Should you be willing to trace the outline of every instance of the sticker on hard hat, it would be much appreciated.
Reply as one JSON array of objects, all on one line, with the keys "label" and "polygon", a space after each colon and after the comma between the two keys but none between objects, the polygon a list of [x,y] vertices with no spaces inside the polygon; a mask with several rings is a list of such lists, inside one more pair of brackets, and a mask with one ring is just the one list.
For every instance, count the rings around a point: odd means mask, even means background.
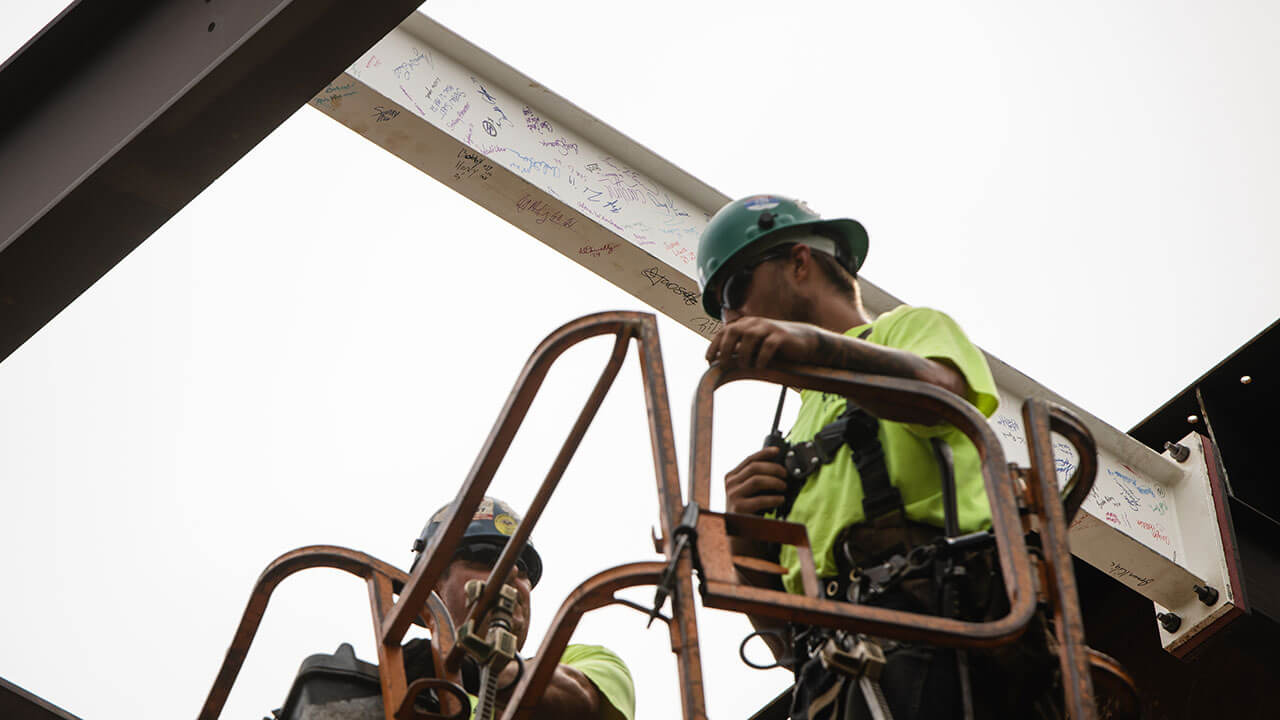
[{"label": "sticker on hard hat", "polygon": [[494,503],[492,499],[486,497],[482,500],[473,516],[473,520],[486,520],[492,517],[494,512]]},{"label": "sticker on hard hat", "polygon": [[780,204],[780,200],[772,196],[763,195],[750,197],[743,201],[743,207],[749,210],[756,211],[762,211],[771,209],[776,207]]},{"label": "sticker on hard hat", "polygon": [[505,514],[501,514],[496,516],[493,520],[495,527],[499,533],[506,536],[510,536],[515,530],[517,526],[517,522],[511,515]]}]

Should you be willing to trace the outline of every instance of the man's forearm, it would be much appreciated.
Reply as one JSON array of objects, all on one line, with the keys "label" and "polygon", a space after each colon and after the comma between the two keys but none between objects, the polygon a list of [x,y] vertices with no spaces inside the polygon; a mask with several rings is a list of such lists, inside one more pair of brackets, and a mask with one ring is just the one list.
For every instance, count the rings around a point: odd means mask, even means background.
[{"label": "man's forearm", "polygon": [[[933,384],[962,397],[967,393],[967,384],[962,374],[949,365],[921,357],[912,353],[829,332],[821,332],[819,336],[815,354],[817,364],[827,367],[915,380]],[[879,403],[869,398],[854,397],[856,402],[876,416],[893,421],[926,424],[937,422],[937,418],[929,414],[894,404]]]},{"label": "man's forearm", "polygon": [[[601,717],[601,704],[605,702],[595,686],[581,671],[561,663],[556,668],[548,685],[535,707],[532,717],[536,720],[594,720]],[[502,674],[500,682],[504,685],[514,680],[515,666],[513,662]],[[500,700],[504,705],[510,696],[510,690]],[[526,663],[526,670],[530,669]]]}]

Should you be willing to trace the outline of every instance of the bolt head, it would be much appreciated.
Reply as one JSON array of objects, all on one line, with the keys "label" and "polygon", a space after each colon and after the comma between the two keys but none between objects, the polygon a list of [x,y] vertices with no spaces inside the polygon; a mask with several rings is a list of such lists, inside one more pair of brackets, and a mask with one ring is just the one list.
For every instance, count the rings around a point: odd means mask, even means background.
[{"label": "bolt head", "polygon": [[1194,414],[1187,416],[1187,422],[1190,424],[1197,424],[1199,421],[1199,416]]},{"label": "bolt head", "polygon": [[1252,381],[1251,376],[1247,375],[1243,375],[1240,379],[1240,383],[1243,385],[1249,385]]}]

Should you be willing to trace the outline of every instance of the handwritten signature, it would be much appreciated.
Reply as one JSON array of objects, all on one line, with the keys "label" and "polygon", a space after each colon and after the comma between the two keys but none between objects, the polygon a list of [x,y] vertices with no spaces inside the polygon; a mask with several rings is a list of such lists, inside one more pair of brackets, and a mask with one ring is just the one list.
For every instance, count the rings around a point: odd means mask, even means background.
[{"label": "handwritten signature", "polygon": [[566,156],[571,152],[575,154],[579,153],[579,147],[577,143],[572,143],[567,141],[563,138],[558,138],[553,141],[540,141],[540,145],[556,149],[561,155]]},{"label": "handwritten signature", "polygon": [[525,118],[526,126],[531,132],[542,133],[550,133],[555,131],[551,123],[537,116],[530,107],[526,106],[523,109],[523,114]]},{"label": "handwritten signature", "polygon": [[397,117],[400,113],[400,111],[393,108],[385,108],[379,105],[373,107],[374,113],[372,117],[376,118],[375,122],[386,122]]},{"label": "handwritten signature", "polygon": [[611,217],[599,212],[584,202],[579,201],[576,206],[581,210],[617,231],[620,235],[624,233],[624,228],[612,219]]},{"label": "handwritten signature", "polygon": [[1146,586],[1154,581],[1154,577],[1143,577],[1124,567],[1113,561],[1110,561],[1111,568],[1109,574],[1121,579],[1130,578],[1136,582],[1137,586],[1142,587]]},{"label": "handwritten signature", "polygon": [[610,255],[620,247],[620,243],[606,243],[597,247],[593,247],[589,245],[581,247],[578,251],[580,255],[588,255],[599,258],[603,255]]},{"label": "handwritten signature", "polygon": [[549,176],[558,178],[560,174],[559,168],[543,160],[536,160],[531,156],[527,156],[514,149],[507,148],[523,162],[523,164],[512,161],[507,165],[512,169],[523,174],[527,175],[538,172],[545,176]]},{"label": "handwritten signature", "polygon": [[722,323],[718,320],[705,316],[695,317],[691,324],[694,329],[704,336],[710,337],[721,327]]},{"label": "handwritten signature", "polygon": [[1144,529],[1149,531],[1154,539],[1164,542],[1166,544],[1171,544],[1169,536],[1164,532],[1165,528],[1158,523],[1154,524],[1143,520],[1138,520],[1137,524]]},{"label": "handwritten signature", "polygon": [[1107,475],[1130,485],[1136,489],[1138,493],[1154,497],[1156,494],[1155,490],[1149,487],[1145,487],[1139,480],[1131,476],[1113,469],[1108,468]]},{"label": "handwritten signature", "polygon": [[566,228],[573,228],[578,218],[570,216],[550,203],[544,201],[526,193],[516,203],[516,208],[518,212],[534,214],[536,224],[543,224],[547,222]]},{"label": "handwritten signature", "polygon": [[1141,501],[1132,488],[1122,485],[1116,485],[1121,494],[1123,500],[1131,511],[1137,511],[1141,509]]},{"label": "handwritten signature", "polygon": [[664,247],[678,259],[687,264],[691,264],[696,262],[696,253],[692,250],[684,246],[679,242],[674,240],[664,243]]},{"label": "handwritten signature", "polygon": [[455,168],[454,179],[476,176],[483,181],[491,177],[494,166],[485,156],[467,149],[458,152]]},{"label": "handwritten signature", "polygon": [[476,85],[480,94],[486,101],[492,104],[497,104],[497,99],[473,76],[469,77]]},{"label": "handwritten signature", "polygon": [[331,86],[325,89],[324,96],[315,98],[314,104],[318,106],[328,103],[337,106],[341,104],[342,99],[351,96],[358,94],[359,90],[354,88],[354,83],[349,83],[339,86]]},{"label": "handwritten signature", "polygon": [[423,52],[418,52],[417,55],[411,58],[397,66],[393,70],[395,77],[400,80],[407,80],[411,77],[414,70],[424,61],[430,63],[430,61]]},{"label": "handwritten signature", "polygon": [[656,287],[660,285],[670,290],[675,294],[682,297],[686,305],[695,305],[698,301],[700,296],[699,292],[685,288],[677,282],[670,279],[657,267],[653,267],[641,272],[642,276],[649,280],[652,286]]}]

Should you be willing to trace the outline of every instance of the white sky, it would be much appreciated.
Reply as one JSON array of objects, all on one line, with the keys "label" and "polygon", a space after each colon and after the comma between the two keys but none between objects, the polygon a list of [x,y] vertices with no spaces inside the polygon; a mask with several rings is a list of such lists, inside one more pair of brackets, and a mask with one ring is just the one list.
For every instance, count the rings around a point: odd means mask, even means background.
[{"label": "white sky", "polygon": [[[638,302],[306,106],[0,366],[0,543],[6,579],[0,594],[0,675],[87,719],[189,717],[201,706],[256,575],[274,557],[301,544],[343,544],[407,566],[409,544],[428,514],[455,493],[529,350],[556,325],[589,311],[638,307]],[[983,347],[1119,428],[1128,428],[1276,318],[1280,119],[1280,7],[1255,3],[822,3],[550,3],[495,7],[444,0],[427,6],[436,19],[732,197],[766,191],[803,197],[825,214],[857,216],[872,232],[867,277],[909,302],[947,309]],[[548,569],[536,596],[531,651],[568,590],[597,569],[653,556],[647,533],[658,521],[637,371],[630,360],[534,537]],[[374,658],[364,588],[355,578],[316,570],[281,585],[224,718],[259,717],[280,704],[301,659],[351,640],[363,658]],[[493,488],[518,506],[526,505],[609,348],[597,343],[575,351],[553,375]],[[591,616],[576,637],[620,651],[637,675],[641,719],[678,717],[674,669],[662,630],[643,631],[642,617],[621,608]],[[744,718],[789,682],[785,673],[748,671],[735,657],[746,621],[709,610],[700,617],[711,716]],[[771,416],[771,393],[733,388],[719,405],[716,477],[762,440]],[[661,322],[678,440],[688,437],[687,410],[705,342],[665,318]],[[0,51],[6,57],[59,10],[56,2],[5,9]]]}]

